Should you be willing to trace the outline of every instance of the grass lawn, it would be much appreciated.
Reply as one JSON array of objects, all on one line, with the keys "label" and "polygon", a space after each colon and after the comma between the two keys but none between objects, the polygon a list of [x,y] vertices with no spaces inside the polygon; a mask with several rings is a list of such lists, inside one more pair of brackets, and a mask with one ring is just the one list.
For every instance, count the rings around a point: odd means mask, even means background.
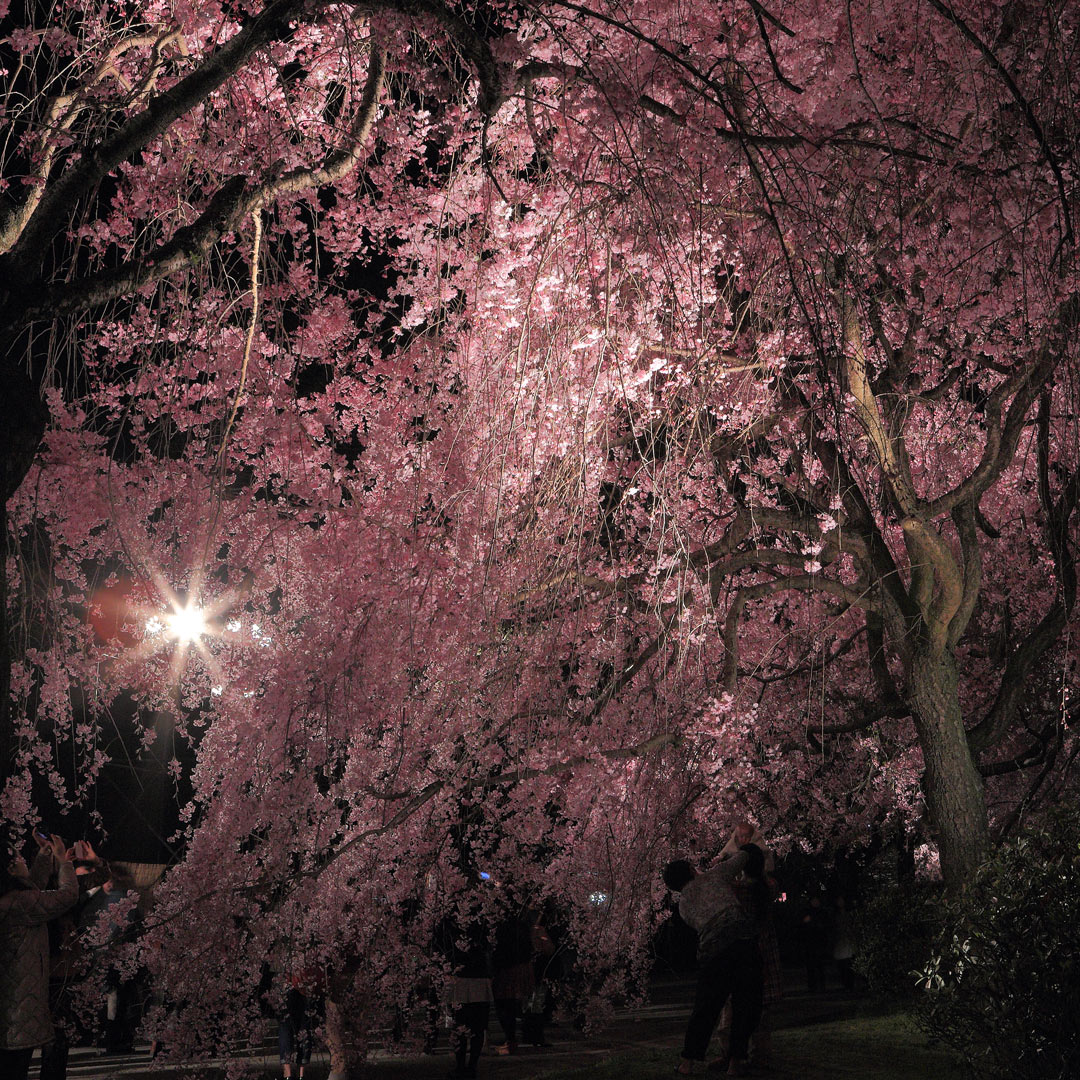
[{"label": "grass lawn", "polygon": [[777,1032],[774,1036],[775,1069],[769,1075],[779,1080],[935,1080],[961,1080],[966,1074],[953,1054],[941,1045],[930,1045],[926,1036],[901,1012],[880,1016],[868,1016]]},{"label": "grass lawn", "polygon": [[[902,1013],[873,1015],[779,1031],[773,1035],[773,1064],[768,1070],[759,1069],[750,1074],[765,1080],[963,1080],[965,1074],[955,1058],[944,1048],[929,1045],[927,1039]],[[671,1076],[676,1054],[669,1052],[645,1051],[616,1054],[597,1064],[575,1070],[537,1073],[537,1080],[636,1080]],[[710,1071],[709,1076],[722,1077],[724,1072]]]}]

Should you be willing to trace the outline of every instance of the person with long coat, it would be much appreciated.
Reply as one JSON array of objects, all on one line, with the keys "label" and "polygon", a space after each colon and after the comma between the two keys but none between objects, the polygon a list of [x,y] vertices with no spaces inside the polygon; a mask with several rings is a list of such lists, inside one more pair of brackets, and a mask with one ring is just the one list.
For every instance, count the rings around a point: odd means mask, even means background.
[{"label": "person with long coat", "polygon": [[496,1049],[499,1054],[517,1053],[517,1018],[522,1014],[522,1004],[535,990],[535,975],[532,961],[533,949],[531,928],[534,921],[526,911],[508,911],[496,928],[492,960],[492,983],[495,1011],[506,1040]]},{"label": "person with long coat", "polygon": [[[47,923],[73,906],[79,897],[74,865],[60,837],[53,835],[48,842],[36,835],[40,849],[31,870],[20,856],[7,865],[0,864],[0,1075],[6,1080],[26,1080],[34,1048],[49,1042],[54,1035],[49,1005],[49,944]],[[44,888],[55,868],[59,880],[56,889]]]},{"label": "person with long coat", "polygon": [[[731,838],[720,854],[721,861],[737,853],[743,844],[752,844],[761,849],[764,859],[764,872],[759,885],[742,875],[735,879],[732,884],[741,905],[752,917],[758,929],[758,944],[762,965],[762,1012],[752,1040],[752,1058],[754,1065],[768,1067],[771,1056],[771,1024],[770,1007],[780,1001],[783,995],[783,980],[778,938],[772,913],[773,902],[778,891],[776,880],[772,877],[775,867],[775,859],[756,826],[744,819],[736,824]],[[731,1016],[730,998],[721,1019],[721,1034],[725,1047],[730,1042]]]}]

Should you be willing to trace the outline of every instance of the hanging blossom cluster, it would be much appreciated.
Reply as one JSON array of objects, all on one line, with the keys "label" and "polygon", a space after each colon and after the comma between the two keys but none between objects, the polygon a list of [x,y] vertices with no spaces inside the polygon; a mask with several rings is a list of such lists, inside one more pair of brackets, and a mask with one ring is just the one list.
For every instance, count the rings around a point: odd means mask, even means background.
[{"label": "hanging blossom cluster", "polygon": [[1068,790],[1075,739],[1075,393],[1076,19],[1072,6],[1048,2],[1022,27],[1004,3],[960,3],[915,22],[892,0],[859,6],[626,3],[577,12],[544,3],[499,9],[498,20],[438,5],[352,5],[58,4],[52,25],[16,27],[7,45],[19,58],[4,118],[22,135],[5,143],[1,314],[16,341],[59,318],[60,331],[16,360],[44,388],[46,410],[7,505],[12,768],[0,805],[11,821],[30,822],[41,780],[57,807],[86,813],[106,761],[177,745],[170,763],[184,856],[159,885],[140,956],[179,1007],[161,1022],[178,1054],[209,1053],[251,1033],[263,959],[278,975],[315,968],[360,1028],[376,1026],[418,980],[447,974],[430,941],[444,917],[493,925],[507,912],[547,904],[564,921],[595,999],[639,990],[661,889],[655,871],[675,849],[709,850],[735,817],[754,816],[778,846],[818,847],[876,836],[935,837],[945,879],[958,880],[987,847],[989,823]]}]

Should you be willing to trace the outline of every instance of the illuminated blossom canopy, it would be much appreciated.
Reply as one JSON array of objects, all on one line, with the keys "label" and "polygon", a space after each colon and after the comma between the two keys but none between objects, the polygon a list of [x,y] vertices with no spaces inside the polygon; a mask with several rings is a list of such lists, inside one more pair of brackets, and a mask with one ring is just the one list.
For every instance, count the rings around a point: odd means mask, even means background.
[{"label": "illuminated blossom canopy", "polygon": [[432,0],[127,3],[0,1],[6,89],[0,261],[7,559],[3,601],[4,816],[27,823],[43,784],[61,805],[85,805],[104,760],[100,719],[122,691],[171,725],[191,761],[183,859],[160,884],[143,957],[180,1003],[170,1046],[222,1045],[221,1015],[242,1032],[261,963],[321,962],[367,1023],[427,965],[430,928],[451,906],[493,913],[508,897],[550,900],[564,910],[598,999],[640,978],[660,888],[656,870],[676,844],[718,851],[734,814],[754,816],[782,848],[906,833],[934,843],[953,886],[1039,803],[1073,789],[1077,462],[1077,5],[1061,0],[672,3],[442,3]]}]

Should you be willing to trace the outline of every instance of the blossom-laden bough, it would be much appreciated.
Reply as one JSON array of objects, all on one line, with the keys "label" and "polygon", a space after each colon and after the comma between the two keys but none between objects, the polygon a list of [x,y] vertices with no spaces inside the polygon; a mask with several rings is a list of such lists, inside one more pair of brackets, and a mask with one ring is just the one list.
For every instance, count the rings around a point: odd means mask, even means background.
[{"label": "blossom-laden bough", "polygon": [[[122,690],[190,745],[184,857],[159,887],[145,953],[176,1005],[171,1046],[220,1045],[250,1022],[260,965],[325,964],[340,993],[368,986],[367,1021],[432,967],[429,935],[449,909],[487,918],[526,899],[561,909],[585,965],[582,984],[604,996],[640,980],[658,894],[654,870],[677,841],[708,849],[731,814],[752,812],[780,842],[815,845],[901,831],[935,841],[948,884],[960,885],[1000,834],[1072,785],[1077,464],[1075,4],[930,3],[917,19],[893,0],[678,5],[660,1],[446,5],[432,0],[104,6],[56,0],[43,22],[36,4],[2,4],[5,138],[0,237],[5,573],[0,663],[5,815],[26,820],[44,788],[60,805],[86,804],[105,757],[101,717]],[[128,599],[108,643],[93,612],[117,588]]]}]

